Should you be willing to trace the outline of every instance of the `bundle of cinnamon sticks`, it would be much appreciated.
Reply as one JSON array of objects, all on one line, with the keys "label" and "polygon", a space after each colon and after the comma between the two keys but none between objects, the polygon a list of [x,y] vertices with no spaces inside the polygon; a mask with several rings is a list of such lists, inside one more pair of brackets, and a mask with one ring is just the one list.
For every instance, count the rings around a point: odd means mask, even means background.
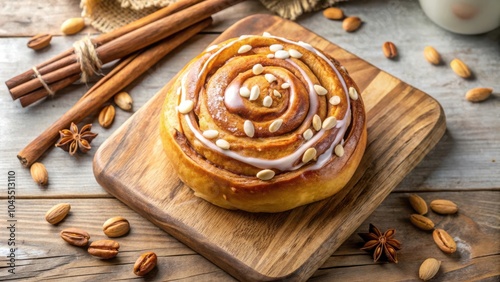
[{"label": "bundle of cinnamon sticks", "polygon": [[[103,64],[122,58],[176,33],[196,23],[208,18],[213,14],[237,3],[243,0],[181,0],[128,25],[97,37],[90,40],[95,49],[98,59]],[[23,107],[30,105],[35,102],[48,96],[80,79],[82,72],[81,63],[76,54],[74,48],[72,48],[27,71],[8,80],[6,84],[13,99],[19,99]]]},{"label": "bundle of cinnamon sticks", "polygon": [[[59,136],[59,131],[69,126],[71,122],[78,123],[101,107],[107,101],[142,74],[172,50],[205,28],[212,22],[211,15],[243,0],[181,0],[144,18],[109,33],[98,36],[93,41],[98,47],[99,55],[104,54],[108,55],[99,58],[104,62],[123,58],[113,70],[100,80],[70,109],[61,117],[19,152],[17,156],[23,166],[28,167],[40,158],[46,150],[54,145]],[[66,71],[78,68],[79,62],[75,61],[73,48],[65,52],[38,66],[38,71],[49,87],[53,90],[58,90],[74,82],[81,76],[77,69],[72,74]],[[19,98],[22,105],[26,106],[47,96],[49,92],[41,84],[33,71],[28,71],[8,81],[7,84],[14,99]],[[153,42],[145,47],[146,42]]]}]

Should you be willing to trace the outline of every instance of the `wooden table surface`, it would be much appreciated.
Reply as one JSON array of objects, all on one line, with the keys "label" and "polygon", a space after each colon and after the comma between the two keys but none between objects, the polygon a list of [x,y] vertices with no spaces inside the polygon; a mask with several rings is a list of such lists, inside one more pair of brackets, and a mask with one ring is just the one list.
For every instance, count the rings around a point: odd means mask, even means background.
[{"label": "wooden table surface", "polygon": [[[434,281],[499,281],[500,275],[500,28],[482,35],[467,36],[450,33],[433,24],[423,13],[417,1],[354,0],[340,5],[347,15],[357,15],[363,19],[363,27],[352,34],[342,31],[341,23],[325,19],[320,12],[304,15],[295,21],[321,36],[434,97],[443,107],[447,120],[447,131],[440,142],[339,249],[311,276],[310,281],[418,281],[418,269],[423,260],[431,256],[443,262],[441,268]],[[100,135],[92,143],[93,149],[86,154],[72,157],[57,148],[48,150],[41,158],[49,173],[49,186],[40,189],[32,180],[28,170],[22,167],[15,156],[20,150],[71,107],[91,85],[74,85],[61,92],[54,98],[26,108],[11,100],[5,85],[1,84],[0,171],[4,179],[0,189],[0,279],[97,281],[104,280],[129,280],[138,278],[132,273],[133,263],[142,252],[151,250],[158,254],[159,266],[144,280],[151,281],[234,281],[231,276],[143,218],[104,191],[97,183],[92,173],[92,159],[96,148],[129,117],[144,104],[189,61],[228,27],[243,17],[258,13],[269,13],[258,1],[246,1],[218,14],[212,27],[191,40],[180,49],[173,52],[126,89],[134,99],[133,112],[117,111],[116,119],[110,129],[99,127],[95,114],[85,121],[94,123],[94,131]],[[79,0],[55,1],[18,0],[3,1],[0,13],[0,80],[4,81],[65,50],[82,35],[61,36],[59,26],[67,18],[80,16]],[[100,227],[106,219],[118,215],[127,218],[133,227],[128,235],[117,239],[122,246],[118,258],[103,262],[88,255],[85,250],[67,245],[58,235],[66,227],[80,227],[92,234],[92,240],[106,239]],[[436,248],[430,233],[418,230],[408,220],[412,212],[407,196],[415,192],[429,202],[435,199],[450,199],[459,205],[458,215],[444,216],[432,212],[428,214],[438,227],[447,230],[457,242],[458,251],[450,256]],[[356,233],[367,232],[369,222],[383,229],[396,228],[396,236],[403,244],[398,264],[374,263],[369,255],[359,249],[363,243]],[[70,203],[72,207],[69,217],[56,227],[44,221],[44,213],[53,205],[62,202]],[[485,102],[473,104],[464,99],[465,92],[472,87],[491,87],[495,89],[493,96]],[[38,33],[50,33],[55,35],[49,48],[36,52],[25,47],[29,37]],[[474,75],[474,79],[464,80],[454,74],[448,64],[454,58],[460,58],[469,65]],[[433,67],[423,58],[422,51],[426,45],[434,46],[442,54],[445,64]],[[394,41],[400,54],[397,60],[389,60],[382,55],[381,46],[384,41]],[[8,203],[8,174],[15,174],[15,202]]]}]

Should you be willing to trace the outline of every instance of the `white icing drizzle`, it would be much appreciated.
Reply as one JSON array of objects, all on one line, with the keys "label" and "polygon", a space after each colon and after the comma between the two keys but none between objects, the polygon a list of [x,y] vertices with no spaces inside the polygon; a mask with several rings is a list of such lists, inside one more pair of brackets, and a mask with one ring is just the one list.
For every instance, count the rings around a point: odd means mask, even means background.
[{"label": "white icing drizzle", "polygon": [[[296,161],[301,159],[305,151],[313,146],[325,133],[325,128],[319,131],[303,144],[295,151],[289,155],[276,160],[269,160],[252,157],[244,156],[230,150],[221,148],[203,136],[201,132],[195,128],[191,121],[190,113],[183,116],[189,128],[200,142],[211,149],[243,163],[249,164],[255,167],[267,170],[271,168],[278,169],[282,171],[292,171],[298,169],[304,165],[303,163],[293,166]],[[340,120],[338,120],[335,127],[338,131],[330,147],[322,154],[318,156],[316,162],[309,166],[307,170],[315,170],[320,168],[331,158],[334,148],[339,144],[344,144],[343,138],[350,122],[351,116],[349,93],[346,83],[342,76],[331,61],[316,49],[310,45],[301,41],[297,42],[265,33],[265,36],[279,40],[283,42],[300,46],[314,53],[328,63],[333,70],[342,84],[348,105],[346,115]],[[312,82],[305,72],[296,64],[291,59],[282,58],[299,70],[307,82],[308,86],[310,103],[308,114],[304,120],[312,120],[313,111],[317,106],[319,102]],[[225,93],[225,102],[234,105],[241,103],[241,96],[238,95],[239,91],[239,85],[233,85],[236,87],[227,87]],[[210,62],[224,50],[228,48],[237,42],[244,39],[254,37],[255,36],[243,36],[239,39],[231,42],[222,47],[208,58],[201,69],[198,78],[204,74]],[[186,77],[181,80],[181,104],[186,98],[186,93],[185,89]],[[230,95],[232,99],[226,95],[232,91],[236,95]],[[295,100],[295,95],[289,95],[291,100]],[[292,94],[294,90],[292,86]]]},{"label": "white icing drizzle", "polygon": [[219,47],[217,46],[219,45],[213,45],[209,47],[206,49],[206,52],[209,52],[214,50]]}]

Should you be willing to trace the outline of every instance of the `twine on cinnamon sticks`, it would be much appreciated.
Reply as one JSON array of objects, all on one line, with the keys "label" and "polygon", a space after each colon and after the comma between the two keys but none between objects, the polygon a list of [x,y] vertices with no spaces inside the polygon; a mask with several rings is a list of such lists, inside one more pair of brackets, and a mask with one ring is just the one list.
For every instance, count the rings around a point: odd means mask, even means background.
[{"label": "twine on cinnamon sticks", "polygon": [[47,84],[43,79],[41,75],[36,67],[33,67],[32,69],[34,72],[36,76],[40,81],[40,82],[44,88],[45,89],[47,90],[49,96],[53,96],[55,93]]},{"label": "twine on cinnamon sticks", "polygon": [[95,75],[103,74],[99,71],[101,71],[102,63],[98,56],[96,49],[89,36],[87,36],[73,44],[74,52],[76,56],[76,61],[80,64],[81,72],[81,82],[87,83],[92,75],[97,74]]},{"label": "twine on cinnamon sticks", "polygon": [[[213,14],[237,3],[243,0],[181,0],[166,7],[137,21],[90,40],[95,48],[96,55],[103,64],[119,59],[146,47],[209,17]],[[75,54],[76,49],[72,48],[37,66],[38,75],[31,69],[7,81],[6,84],[13,99],[19,99],[23,108],[49,95],[48,88],[54,93],[78,80],[82,74],[81,65]],[[43,86],[42,80],[47,86]]]}]

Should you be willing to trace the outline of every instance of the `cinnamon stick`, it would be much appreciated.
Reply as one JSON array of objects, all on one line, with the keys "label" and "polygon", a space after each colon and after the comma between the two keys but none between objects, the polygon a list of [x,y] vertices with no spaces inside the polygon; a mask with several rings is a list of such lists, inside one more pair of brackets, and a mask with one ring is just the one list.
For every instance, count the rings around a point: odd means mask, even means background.
[{"label": "cinnamon stick", "polygon": [[[19,98],[22,107],[26,107],[48,96],[50,94],[43,88],[41,88],[30,93],[30,95],[26,95]],[[80,74],[76,74],[72,76],[71,76],[50,84],[48,85],[50,89],[51,89],[55,92],[64,88],[70,85],[75,82],[80,78]]]},{"label": "cinnamon stick", "polygon": [[[123,57],[131,53],[143,48],[193,24],[209,17],[213,14],[230,6],[242,1],[243,0],[207,0],[189,7],[176,13],[167,16],[128,32],[119,37],[115,38],[107,43],[97,47],[96,50],[99,58],[103,64]],[[47,83],[51,83],[80,72],[80,65],[77,61],[71,64],[47,74],[42,74],[42,78]],[[42,83],[37,78],[10,89],[10,93],[14,99],[21,97],[41,87]],[[71,59],[64,58],[62,60],[71,61]]]},{"label": "cinnamon stick", "polygon": [[[203,1],[204,0],[180,0],[142,18],[107,33],[102,34],[92,39],[92,40],[96,46],[102,45],[131,31],[153,22],[159,19],[167,16]],[[36,67],[42,75],[52,71],[62,66],[52,64],[67,57],[72,57],[71,63],[76,62],[76,57],[74,57],[74,48],[70,48],[56,56],[36,66]],[[30,80],[35,76],[34,71],[31,69],[8,80],[5,83],[9,89],[13,88]]]},{"label": "cinnamon stick", "polygon": [[146,71],[163,57],[175,48],[205,28],[213,21],[210,17],[169,37],[158,42],[145,50],[134,53],[125,58],[108,74],[104,77],[87,92],[76,104],[54,123],[19,152],[17,156],[23,166],[28,167],[32,164],[49,148],[55,144],[59,136],[59,131],[67,127],[73,122],[77,123],[83,120],[87,116],[101,107],[104,103]]}]

